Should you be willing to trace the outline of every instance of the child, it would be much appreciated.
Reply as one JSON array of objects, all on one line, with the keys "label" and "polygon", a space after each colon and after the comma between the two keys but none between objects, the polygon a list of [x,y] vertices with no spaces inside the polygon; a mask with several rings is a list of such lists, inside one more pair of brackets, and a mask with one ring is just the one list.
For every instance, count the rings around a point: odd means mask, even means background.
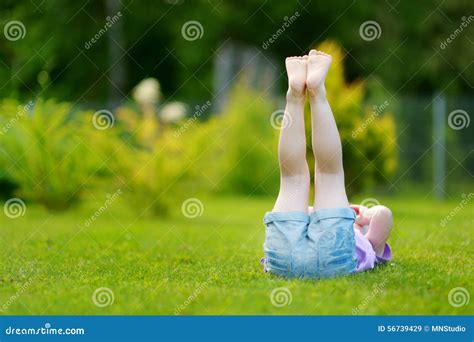
[{"label": "child", "polygon": [[[324,82],[332,60],[331,56],[319,51],[311,50],[309,56],[286,58],[286,64],[289,86],[286,97],[287,102],[279,142],[279,159],[281,175],[280,190],[273,211],[265,214],[266,236],[264,245],[265,257],[265,270],[280,276],[291,277],[323,278],[344,275],[373,268],[377,263],[389,260],[391,256],[390,249],[386,243],[392,226],[392,217],[389,209],[382,206],[368,208],[361,206],[349,206],[344,184],[341,141],[331,109],[326,97]],[[311,105],[312,129],[312,144],[316,163],[314,209],[308,206],[308,199],[310,183],[309,169],[306,160],[306,144],[304,118],[304,106],[306,91]],[[362,229],[368,225],[368,232],[364,235]]]}]

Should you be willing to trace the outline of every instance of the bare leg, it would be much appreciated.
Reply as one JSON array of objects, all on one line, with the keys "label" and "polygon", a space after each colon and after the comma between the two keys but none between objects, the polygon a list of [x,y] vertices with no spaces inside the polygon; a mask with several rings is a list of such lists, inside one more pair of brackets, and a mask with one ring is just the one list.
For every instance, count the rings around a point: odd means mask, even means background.
[{"label": "bare leg", "polygon": [[338,131],[333,114],[326,96],[326,91],[324,86],[324,82],[332,60],[331,56],[315,50],[311,50],[308,60],[307,85],[308,93],[311,107],[312,123],[312,144],[316,162],[315,173],[315,189],[314,210],[325,208],[348,207],[348,201],[345,189],[344,180],[344,173],[342,159],[342,147]]},{"label": "bare leg", "polygon": [[307,212],[310,180],[309,171],[306,159],[306,143],[305,138],[304,115],[305,88],[307,65],[307,56],[303,57],[291,57],[286,59],[286,67],[288,75],[289,87],[287,94],[287,103],[285,109],[283,124],[280,132],[279,147],[279,159],[281,176],[280,181],[280,191],[276,202],[273,211],[300,211]]}]

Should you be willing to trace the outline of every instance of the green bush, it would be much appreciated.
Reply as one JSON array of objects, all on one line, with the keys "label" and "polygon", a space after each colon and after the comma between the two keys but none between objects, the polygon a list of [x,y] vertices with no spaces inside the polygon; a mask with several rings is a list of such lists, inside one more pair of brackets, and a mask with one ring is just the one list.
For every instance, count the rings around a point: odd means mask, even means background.
[{"label": "green bush", "polygon": [[230,97],[229,105],[217,120],[218,131],[215,136],[210,137],[220,152],[216,159],[219,175],[216,181],[216,189],[227,192],[254,195],[260,195],[269,194],[274,195],[278,192],[279,176],[277,153],[278,130],[272,127],[270,123],[272,114],[275,110],[272,101],[263,94],[257,93],[249,88],[243,79],[234,89]]},{"label": "green bush", "polygon": [[208,131],[210,124],[195,122],[184,130],[184,124],[187,119],[175,124],[161,124],[152,118],[143,117],[139,113],[128,107],[122,107],[117,110],[116,115],[122,127],[122,134],[128,145],[134,146],[132,153],[125,149],[121,155],[121,169],[120,174],[124,177],[125,196],[133,209],[140,215],[166,215],[171,207],[179,205],[187,198],[198,197],[197,193],[210,188],[207,176],[204,172],[204,168],[209,162],[210,155],[203,152],[210,151],[206,146],[209,136],[213,134]]},{"label": "green bush", "polygon": [[92,122],[92,112],[81,112],[73,113],[70,104],[39,100],[35,103],[30,103],[24,106],[13,100],[4,100],[0,106],[0,121],[3,125],[0,137],[0,164],[4,172],[4,178],[14,185],[16,195],[26,200],[38,202],[50,209],[65,209],[75,202],[80,198],[84,186],[92,184],[96,177],[111,175],[110,166],[114,165],[113,158],[109,157],[117,141],[113,133],[96,129]]}]

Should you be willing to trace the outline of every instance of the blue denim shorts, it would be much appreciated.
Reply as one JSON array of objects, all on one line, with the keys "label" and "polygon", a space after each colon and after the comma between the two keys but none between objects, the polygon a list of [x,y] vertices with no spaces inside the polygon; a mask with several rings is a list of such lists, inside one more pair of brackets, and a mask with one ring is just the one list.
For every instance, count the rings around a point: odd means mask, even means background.
[{"label": "blue denim shorts", "polygon": [[266,228],[266,236],[264,246],[266,270],[276,275],[291,278],[326,278],[345,275],[355,272],[357,264],[354,231],[353,226],[355,218],[355,212],[349,208],[331,208],[318,210],[310,215],[303,212],[269,212],[265,214],[264,221]]}]

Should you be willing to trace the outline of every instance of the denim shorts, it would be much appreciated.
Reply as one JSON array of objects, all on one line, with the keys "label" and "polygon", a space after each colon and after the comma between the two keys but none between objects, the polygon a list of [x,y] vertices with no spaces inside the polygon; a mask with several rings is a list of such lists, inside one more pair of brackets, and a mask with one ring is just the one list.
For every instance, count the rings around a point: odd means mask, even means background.
[{"label": "denim shorts", "polygon": [[331,208],[318,210],[310,215],[303,212],[269,212],[265,214],[264,221],[266,228],[266,236],[264,246],[266,269],[273,274],[289,278],[326,278],[345,275],[355,272],[357,264],[355,242],[353,225],[355,218],[355,212],[349,208]]}]

